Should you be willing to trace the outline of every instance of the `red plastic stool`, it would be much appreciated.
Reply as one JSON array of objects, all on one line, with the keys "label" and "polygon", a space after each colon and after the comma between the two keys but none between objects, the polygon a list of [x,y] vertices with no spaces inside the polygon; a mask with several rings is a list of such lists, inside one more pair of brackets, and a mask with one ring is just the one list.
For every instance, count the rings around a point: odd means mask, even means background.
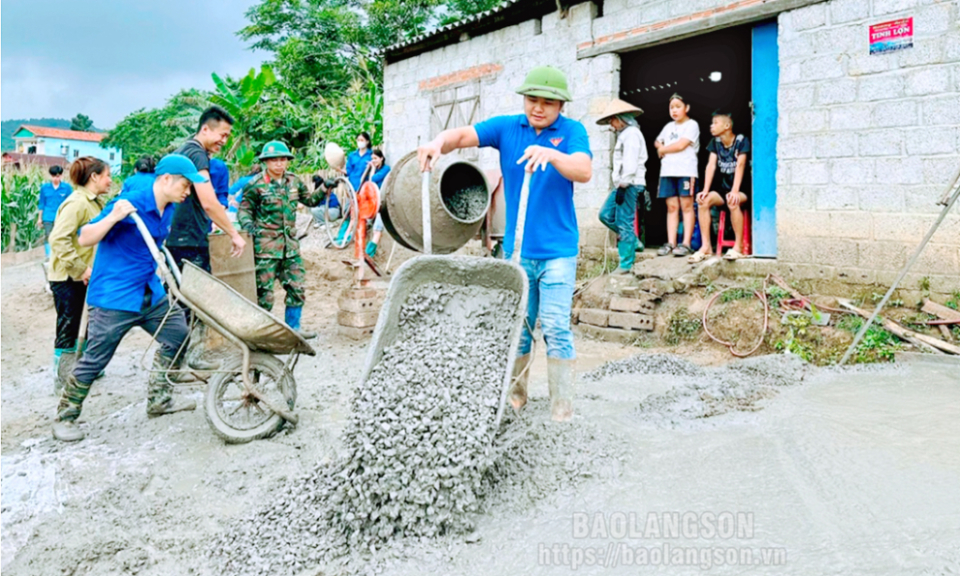
[{"label": "red plastic stool", "polygon": [[[725,240],[724,236],[726,222],[727,210],[721,210],[718,233],[716,255],[721,257],[723,248],[735,246],[735,240]],[[751,237],[750,233],[751,229],[750,210],[742,210],[744,220],[743,243],[743,255],[751,255]]]}]

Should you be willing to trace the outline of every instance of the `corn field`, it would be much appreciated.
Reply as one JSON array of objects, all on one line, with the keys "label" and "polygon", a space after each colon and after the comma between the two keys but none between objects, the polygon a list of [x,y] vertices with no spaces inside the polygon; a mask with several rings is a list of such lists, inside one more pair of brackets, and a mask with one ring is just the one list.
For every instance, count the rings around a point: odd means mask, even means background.
[{"label": "corn field", "polygon": [[40,167],[31,167],[23,171],[5,170],[2,175],[2,227],[0,234],[2,241],[2,252],[28,250],[38,245],[43,239],[43,229],[38,223],[38,210],[39,190],[44,181],[43,172]]}]

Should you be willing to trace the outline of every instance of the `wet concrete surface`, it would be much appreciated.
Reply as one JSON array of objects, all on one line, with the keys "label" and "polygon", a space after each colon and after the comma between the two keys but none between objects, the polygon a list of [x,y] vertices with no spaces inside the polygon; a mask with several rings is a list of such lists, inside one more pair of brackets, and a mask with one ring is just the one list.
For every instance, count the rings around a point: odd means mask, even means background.
[{"label": "wet concrete surface", "polygon": [[[355,574],[379,569],[384,574],[725,574],[960,574],[960,372],[955,364],[922,361],[841,371],[812,369],[785,383],[755,372],[738,380],[677,361],[628,360],[627,365],[664,366],[643,374],[613,369],[578,383],[575,421],[563,426],[550,423],[542,346],[531,378],[531,402],[519,418],[504,418],[509,438],[497,446],[509,456],[488,480],[475,531],[400,542],[361,555],[353,565],[315,565],[296,575]],[[300,425],[267,440],[227,447],[212,435],[199,411],[149,420],[144,413],[144,369],[140,362],[149,342],[143,333],[130,334],[85,407],[86,441],[64,446],[49,438],[54,399],[49,392],[49,343],[54,312],[38,276],[3,271],[3,408],[2,497],[4,574],[218,574],[208,555],[209,545],[234,522],[251,514],[295,479],[337,459],[366,347],[338,341],[333,320],[321,329],[317,357],[304,358],[298,368]],[[582,372],[637,349],[578,340]],[[733,522],[732,537],[718,535]],[[718,393],[726,410],[714,410]],[[695,557],[672,558],[678,549]],[[681,518],[692,518],[684,534]]]},{"label": "wet concrete surface", "polygon": [[[601,423],[630,444],[618,477],[588,482],[574,492],[560,493],[525,511],[498,510],[478,523],[475,545],[462,545],[434,564],[407,563],[395,573],[438,569],[450,574],[635,574],[639,572],[741,574],[953,574],[960,570],[960,383],[955,367],[921,363],[911,366],[812,374],[804,385],[784,389],[756,412],[735,412],[677,427],[639,418],[630,407],[676,386],[667,375],[614,376],[590,385],[591,399],[578,401],[578,419]],[[707,538],[711,515],[717,517],[749,518],[749,534]],[[670,517],[692,514],[693,531],[669,537]],[[637,522],[634,534],[615,538],[619,515]],[[665,562],[661,554],[673,555],[695,549],[695,562]],[[728,549],[735,549],[735,561],[729,562]],[[643,561],[638,552],[642,547],[649,554]],[[571,563],[579,558],[580,567],[574,571]],[[586,565],[593,549],[594,566]]]}]

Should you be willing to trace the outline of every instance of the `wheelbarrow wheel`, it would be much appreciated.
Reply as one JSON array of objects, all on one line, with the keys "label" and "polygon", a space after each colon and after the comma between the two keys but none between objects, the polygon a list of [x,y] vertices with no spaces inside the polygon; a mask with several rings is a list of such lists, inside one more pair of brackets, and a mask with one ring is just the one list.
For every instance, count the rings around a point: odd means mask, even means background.
[{"label": "wheelbarrow wheel", "polygon": [[[241,375],[242,367],[242,357],[236,357],[227,362],[222,369],[226,372],[218,372],[209,382],[205,397],[205,412],[207,420],[213,431],[227,443],[244,443],[271,436],[283,427],[285,420],[261,402],[246,393]],[[293,410],[296,400],[296,388],[294,379],[280,360],[269,354],[252,352],[250,360],[250,380],[255,388],[277,406],[285,406]]]}]

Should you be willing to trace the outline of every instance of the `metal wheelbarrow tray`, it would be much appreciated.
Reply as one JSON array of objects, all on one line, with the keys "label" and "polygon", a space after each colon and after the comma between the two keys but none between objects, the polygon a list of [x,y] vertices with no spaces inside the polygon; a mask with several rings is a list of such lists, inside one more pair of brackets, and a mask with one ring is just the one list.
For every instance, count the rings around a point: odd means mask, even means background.
[{"label": "metal wheelbarrow tray", "polygon": [[[194,312],[201,321],[239,349],[241,354],[228,357],[208,382],[204,400],[205,416],[213,431],[228,443],[243,443],[273,435],[287,422],[295,425],[299,419],[293,412],[296,399],[296,387],[293,372],[300,354],[316,355],[314,349],[295,331],[279,319],[250,301],[224,282],[185,260],[182,273],[176,266],[173,258],[166,248],[160,249],[137,214],[130,214],[158,266],[158,272],[168,287],[171,296]],[[285,362],[275,358],[274,354],[288,355]],[[175,308],[170,313],[180,313]]]},{"label": "metal wheelbarrow tray", "polygon": [[399,322],[401,310],[411,294],[419,287],[434,282],[443,284],[507,290],[518,295],[512,323],[509,328],[507,358],[494,425],[494,429],[499,427],[506,404],[521,333],[526,318],[528,294],[528,278],[519,262],[524,232],[531,175],[528,171],[525,175],[521,189],[515,238],[515,250],[510,260],[460,256],[436,256],[432,255],[429,173],[424,172],[422,183],[421,203],[423,220],[424,254],[411,259],[402,265],[392,280],[374,332],[360,382],[362,387],[384,355],[384,351],[396,341],[400,333]]},{"label": "metal wheelbarrow tray", "polygon": [[296,352],[314,355],[314,350],[301,336],[279,319],[246,298],[229,285],[189,262],[185,262],[179,292],[191,304],[191,308],[198,309],[220,324],[223,329],[239,338],[253,351],[284,355]]},{"label": "metal wheelbarrow tray", "polygon": [[517,303],[513,311],[513,321],[504,337],[508,339],[507,360],[494,426],[498,427],[503,414],[527,307],[528,290],[526,274],[520,266],[512,261],[462,256],[434,256],[422,255],[409,260],[399,268],[392,280],[372,337],[360,382],[366,382],[383,356],[385,350],[397,341],[400,334],[399,320],[402,307],[417,288],[430,283],[478,287],[508,291],[517,295]]}]

